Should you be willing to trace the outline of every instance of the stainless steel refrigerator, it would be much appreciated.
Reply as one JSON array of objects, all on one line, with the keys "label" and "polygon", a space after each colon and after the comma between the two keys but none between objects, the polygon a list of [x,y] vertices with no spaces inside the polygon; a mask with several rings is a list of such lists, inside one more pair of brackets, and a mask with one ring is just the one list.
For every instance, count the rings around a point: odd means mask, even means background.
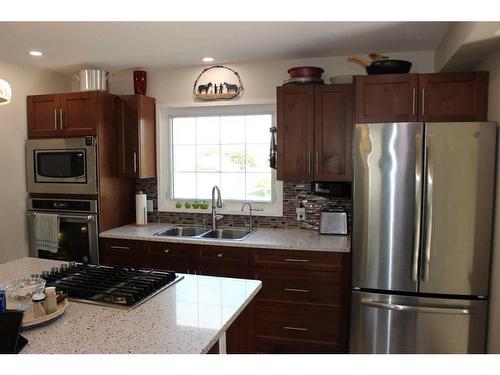
[{"label": "stainless steel refrigerator", "polygon": [[353,146],[354,162],[353,213],[353,281],[350,346],[351,353],[483,353],[485,348],[493,211],[496,144],[496,123],[375,123],[355,125]]}]

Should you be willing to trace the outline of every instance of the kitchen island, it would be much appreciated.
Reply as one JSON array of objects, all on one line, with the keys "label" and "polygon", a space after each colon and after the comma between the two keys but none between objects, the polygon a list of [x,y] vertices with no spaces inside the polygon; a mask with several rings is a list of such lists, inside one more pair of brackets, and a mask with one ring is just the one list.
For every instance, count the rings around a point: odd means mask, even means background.
[{"label": "kitchen island", "polygon": [[[220,339],[222,352],[224,352],[225,332],[256,295],[262,285],[261,281],[194,275],[184,275],[183,279],[132,310],[126,310],[71,301],[64,315],[56,321],[48,325],[25,331],[21,333],[30,341],[21,353],[44,354],[111,354],[126,353],[149,354],[194,354],[207,353]],[[64,262],[33,258],[23,258],[0,265],[0,284],[46,270]]]}]

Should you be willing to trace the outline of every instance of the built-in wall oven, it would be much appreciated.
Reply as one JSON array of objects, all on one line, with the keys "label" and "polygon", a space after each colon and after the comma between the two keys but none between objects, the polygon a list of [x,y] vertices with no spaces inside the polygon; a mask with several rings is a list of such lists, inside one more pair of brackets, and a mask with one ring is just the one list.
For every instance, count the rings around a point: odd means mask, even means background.
[{"label": "built-in wall oven", "polygon": [[75,194],[97,194],[97,176],[96,143],[95,138],[91,136],[76,138],[35,139],[27,141],[26,155],[27,167],[27,188],[29,193]]},{"label": "built-in wall oven", "polygon": [[[42,258],[69,261],[98,264],[98,227],[97,200],[70,199],[30,198],[28,201],[28,222],[30,246],[30,256]],[[57,243],[51,251],[39,249],[39,244],[43,244],[37,236],[37,219],[37,215],[49,214],[58,216]]]}]

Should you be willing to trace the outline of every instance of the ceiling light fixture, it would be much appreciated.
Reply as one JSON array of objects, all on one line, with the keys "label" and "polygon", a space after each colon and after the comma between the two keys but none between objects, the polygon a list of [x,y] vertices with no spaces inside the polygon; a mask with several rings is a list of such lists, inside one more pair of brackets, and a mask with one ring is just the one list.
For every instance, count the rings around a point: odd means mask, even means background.
[{"label": "ceiling light fixture", "polygon": [[214,58],[210,57],[206,57],[202,58],[202,61],[207,62],[213,62],[214,60]]},{"label": "ceiling light fixture", "polygon": [[11,87],[7,81],[0,79],[0,105],[9,104],[12,96],[12,92]]},{"label": "ceiling light fixture", "polygon": [[42,56],[43,54],[42,52],[38,51],[30,51],[29,54],[33,56]]}]

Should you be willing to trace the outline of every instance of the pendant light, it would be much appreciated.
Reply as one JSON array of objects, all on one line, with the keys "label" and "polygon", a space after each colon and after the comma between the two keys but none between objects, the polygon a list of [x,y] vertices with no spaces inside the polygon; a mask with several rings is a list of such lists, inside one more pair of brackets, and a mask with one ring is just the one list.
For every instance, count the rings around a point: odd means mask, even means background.
[{"label": "pendant light", "polygon": [[11,87],[8,82],[2,79],[0,79],[0,105],[7,104],[9,104],[12,96],[12,92]]}]

